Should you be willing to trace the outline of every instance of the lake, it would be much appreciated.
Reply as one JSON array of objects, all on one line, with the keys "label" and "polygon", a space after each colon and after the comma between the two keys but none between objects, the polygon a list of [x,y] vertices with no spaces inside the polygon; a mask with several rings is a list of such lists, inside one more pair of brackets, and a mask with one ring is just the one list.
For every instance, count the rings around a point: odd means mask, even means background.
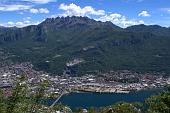
[{"label": "lake", "polygon": [[[163,89],[154,89],[150,90],[145,90],[136,92],[132,92],[127,94],[119,93],[94,93],[86,92],[76,93],[72,93],[62,96],[58,103],[61,103],[68,106],[72,109],[78,108],[79,107],[83,108],[98,107],[102,107],[114,104],[115,103],[122,101],[129,102],[144,102],[145,99],[153,95],[155,95],[159,94],[162,90]],[[54,102],[54,100],[50,100],[50,103]]]}]

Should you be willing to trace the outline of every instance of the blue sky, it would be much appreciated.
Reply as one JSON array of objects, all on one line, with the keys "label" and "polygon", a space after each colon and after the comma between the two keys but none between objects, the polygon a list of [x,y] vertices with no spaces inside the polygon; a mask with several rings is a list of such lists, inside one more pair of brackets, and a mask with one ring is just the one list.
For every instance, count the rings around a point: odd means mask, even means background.
[{"label": "blue sky", "polygon": [[142,24],[146,24],[148,25],[153,24],[157,24],[163,26],[169,27],[170,25],[170,0],[0,0],[0,25],[3,26],[11,27],[13,26],[22,27],[34,24],[38,24],[44,20],[44,19],[49,18],[60,16],[84,16],[105,22],[106,21],[110,21],[119,26],[123,27],[127,27],[133,25]]}]

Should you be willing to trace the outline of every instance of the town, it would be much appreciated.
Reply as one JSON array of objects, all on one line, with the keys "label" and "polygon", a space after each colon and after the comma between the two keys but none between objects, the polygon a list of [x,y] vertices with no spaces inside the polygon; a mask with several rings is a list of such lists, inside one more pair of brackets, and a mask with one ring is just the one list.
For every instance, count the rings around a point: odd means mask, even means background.
[{"label": "town", "polygon": [[0,67],[0,87],[3,88],[7,88],[14,87],[16,78],[21,75],[26,75],[27,77],[27,81],[24,81],[29,85],[32,92],[35,92],[36,88],[41,81],[46,80],[48,81],[50,85],[47,89],[46,91],[46,95],[49,96],[52,94],[60,95],[64,93],[77,92],[87,92],[106,93],[127,93],[135,91],[143,90],[147,89],[158,88],[163,87],[169,84],[170,84],[170,77],[166,75],[163,73],[145,73],[145,74],[133,72],[126,70],[115,71],[111,71],[107,73],[98,73],[98,75],[92,74],[86,74],[82,76],[73,76],[66,74],[60,75],[55,75],[55,76],[42,71],[37,71],[33,69],[33,65],[30,63],[24,63],[20,64],[16,64],[11,66]]}]

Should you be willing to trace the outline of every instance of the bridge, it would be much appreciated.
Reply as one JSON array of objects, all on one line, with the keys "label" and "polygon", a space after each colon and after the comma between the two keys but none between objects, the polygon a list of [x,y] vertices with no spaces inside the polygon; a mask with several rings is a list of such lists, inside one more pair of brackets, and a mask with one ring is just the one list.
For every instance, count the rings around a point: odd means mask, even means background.
[{"label": "bridge", "polygon": [[52,108],[60,99],[65,93],[66,95],[66,91],[63,91],[60,95],[53,103],[50,107]]}]

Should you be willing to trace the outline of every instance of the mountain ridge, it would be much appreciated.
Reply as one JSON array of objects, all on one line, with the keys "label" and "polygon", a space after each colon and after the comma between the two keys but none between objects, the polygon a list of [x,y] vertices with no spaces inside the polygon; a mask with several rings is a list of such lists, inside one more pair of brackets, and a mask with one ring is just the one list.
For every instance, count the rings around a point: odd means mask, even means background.
[{"label": "mountain ridge", "polygon": [[[86,17],[74,17],[50,18],[46,19],[46,20],[38,25],[33,25],[22,28],[0,28],[0,47],[8,53],[11,53],[14,57],[9,56],[7,60],[10,59],[15,62],[24,62],[28,61],[33,63],[36,69],[43,70],[47,71],[47,72],[60,74],[67,68],[80,75],[84,73],[97,71],[122,70],[130,70],[142,72],[154,71],[163,72],[169,73],[170,65],[167,61],[170,61],[170,48],[169,44],[170,40],[169,34],[170,32],[169,28],[165,28],[160,26],[152,26],[138,25],[129,27],[124,29],[117,26],[110,22],[102,22],[93,20]],[[65,65],[71,62],[76,65],[69,67]],[[75,63],[74,61],[77,61],[81,63]],[[81,61],[77,60],[81,59]]]}]

